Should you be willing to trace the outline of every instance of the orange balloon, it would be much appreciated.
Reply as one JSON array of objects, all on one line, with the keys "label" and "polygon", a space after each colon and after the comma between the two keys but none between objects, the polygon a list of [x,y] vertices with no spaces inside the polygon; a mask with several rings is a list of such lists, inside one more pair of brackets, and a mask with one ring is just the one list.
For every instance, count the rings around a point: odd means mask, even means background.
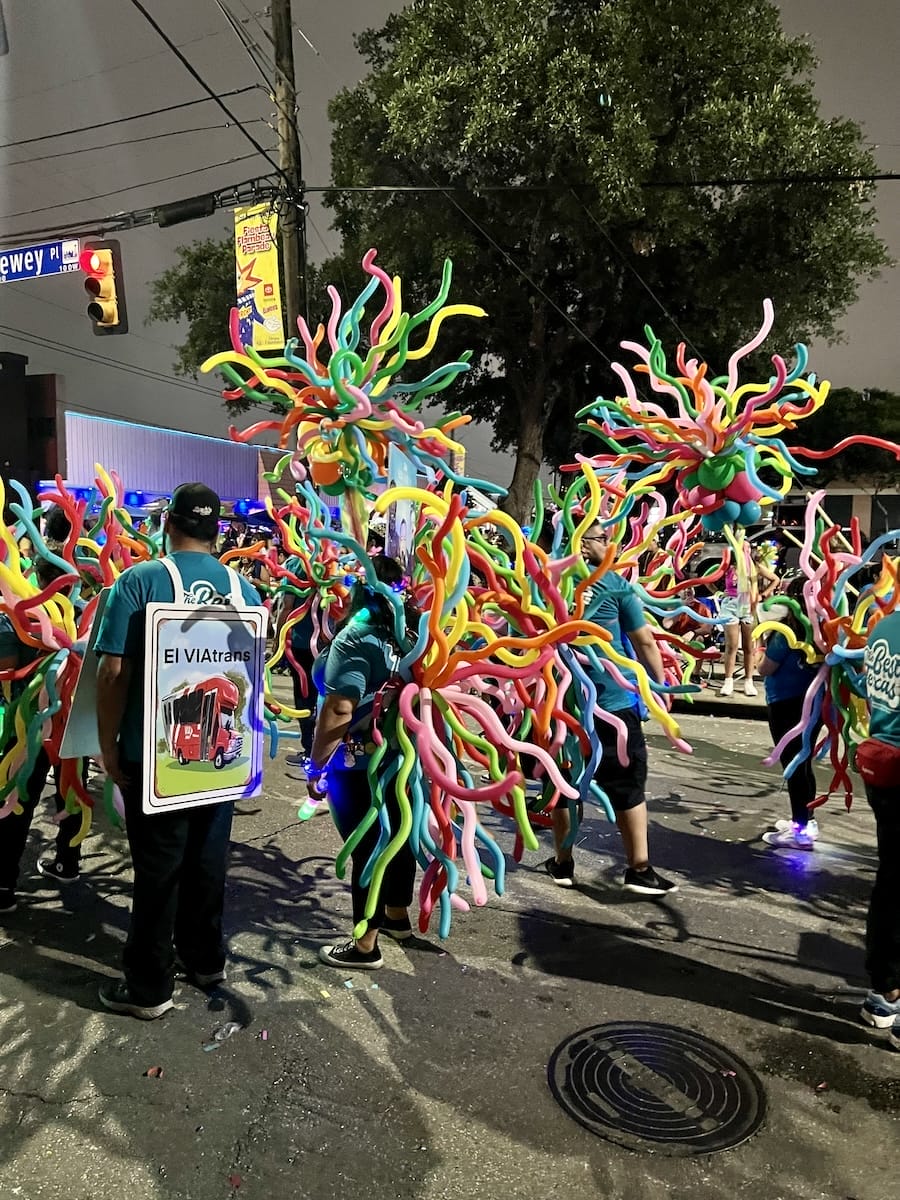
[{"label": "orange balloon", "polygon": [[339,462],[324,462],[313,459],[310,463],[310,472],[313,483],[320,486],[326,486],[335,484],[341,479],[341,466]]}]

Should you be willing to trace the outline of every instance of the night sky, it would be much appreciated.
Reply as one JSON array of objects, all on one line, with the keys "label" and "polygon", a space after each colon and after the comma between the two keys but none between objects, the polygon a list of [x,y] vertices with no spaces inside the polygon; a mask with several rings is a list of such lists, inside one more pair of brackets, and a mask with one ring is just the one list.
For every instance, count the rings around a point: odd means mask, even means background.
[{"label": "night sky", "polygon": [[[226,419],[212,384],[171,383],[172,343],[178,340],[177,328],[143,324],[148,297],[144,283],[170,263],[175,245],[231,229],[226,213],[166,231],[151,226],[123,234],[131,333],[126,337],[101,339],[91,336],[80,275],[0,285],[0,324],[72,349],[49,349],[0,330],[0,347],[29,355],[31,371],[58,371],[65,376],[65,398],[71,406],[200,432],[225,434]],[[196,99],[203,92],[128,2],[103,0],[4,0],[11,53],[0,61],[4,143]],[[69,138],[3,149],[0,228],[4,235],[162,203],[260,174],[267,168],[260,158],[232,161],[254,152],[237,129],[215,128],[90,152],[88,146],[205,126],[221,126],[226,118],[211,102],[169,114]],[[900,171],[900,144],[894,75],[900,56],[900,17],[894,0],[784,0],[781,6],[787,32],[810,35],[821,62],[816,82],[824,116],[847,115],[861,122],[884,171]],[[329,134],[325,106],[337,89],[358,79],[362,66],[351,41],[354,31],[378,23],[398,5],[382,0],[294,0],[294,18],[318,53],[297,33],[295,44],[306,183],[312,185],[329,182]],[[859,303],[844,317],[845,345],[813,347],[812,367],[837,385],[900,387],[900,340],[896,335],[900,277],[892,271],[862,288]],[[149,10],[209,84],[219,91],[263,82],[213,0],[146,0]],[[226,101],[264,147],[273,147],[272,104],[261,87]],[[880,231],[895,258],[900,258],[900,182],[880,186],[878,201]],[[227,0],[228,6],[266,50],[261,0]],[[320,258],[334,244],[326,213],[314,203],[309,238],[311,257]],[[486,431],[469,431],[470,466],[475,475],[491,470]],[[147,182],[213,165],[223,165],[153,186]],[[113,359],[114,365],[81,358],[74,352]],[[511,468],[507,460],[494,469],[503,482]],[[119,369],[122,364],[144,369],[151,376]],[[129,189],[93,201],[76,199]],[[17,244],[44,239],[24,235]],[[63,150],[80,153],[48,159]]]}]

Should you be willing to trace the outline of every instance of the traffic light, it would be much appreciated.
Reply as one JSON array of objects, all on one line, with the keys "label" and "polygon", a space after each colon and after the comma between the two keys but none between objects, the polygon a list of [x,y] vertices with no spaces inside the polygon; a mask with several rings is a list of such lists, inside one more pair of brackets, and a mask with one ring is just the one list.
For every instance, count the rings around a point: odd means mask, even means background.
[{"label": "traffic light", "polygon": [[128,332],[128,326],[123,273],[120,246],[117,240],[111,239],[97,242],[82,249],[79,260],[80,267],[86,276],[84,287],[91,299],[87,309],[95,335],[124,334]]}]

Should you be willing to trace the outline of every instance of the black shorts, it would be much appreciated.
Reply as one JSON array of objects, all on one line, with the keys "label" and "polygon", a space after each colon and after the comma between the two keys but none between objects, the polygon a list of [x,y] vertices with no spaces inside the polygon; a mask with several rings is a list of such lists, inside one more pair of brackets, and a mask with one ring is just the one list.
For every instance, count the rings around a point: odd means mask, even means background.
[{"label": "black shorts", "polygon": [[308,650],[292,650],[293,656],[305,677],[304,681],[291,662],[286,658],[292,678],[293,686],[293,707],[298,710],[311,708],[315,711],[317,695],[311,680],[312,667],[316,657]]},{"label": "black shorts", "polygon": [[595,723],[598,738],[602,747],[602,758],[594,777],[595,782],[605,791],[615,812],[623,812],[637,807],[644,802],[648,768],[647,748],[643,733],[641,719],[633,709],[612,714],[624,721],[627,732],[627,753],[630,761],[626,767],[620,763],[617,750],[617,734],[614,727],[598,718]]}]

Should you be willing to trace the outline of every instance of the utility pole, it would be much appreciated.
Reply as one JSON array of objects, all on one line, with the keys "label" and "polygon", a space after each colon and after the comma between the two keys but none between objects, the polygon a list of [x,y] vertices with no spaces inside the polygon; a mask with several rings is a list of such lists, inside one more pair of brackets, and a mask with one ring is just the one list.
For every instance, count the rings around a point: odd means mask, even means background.
[{"label": "utility pole", "polygon": [[280,215],[279,224],[288,336],[297,336],[297,315],[307,316],[305,210],[300,144],[298,137],[291,0],[271,0],[272,32],[276,72],[275,83],[275,97],[280,166],[284,174],[284,183],[288,194]]}]

